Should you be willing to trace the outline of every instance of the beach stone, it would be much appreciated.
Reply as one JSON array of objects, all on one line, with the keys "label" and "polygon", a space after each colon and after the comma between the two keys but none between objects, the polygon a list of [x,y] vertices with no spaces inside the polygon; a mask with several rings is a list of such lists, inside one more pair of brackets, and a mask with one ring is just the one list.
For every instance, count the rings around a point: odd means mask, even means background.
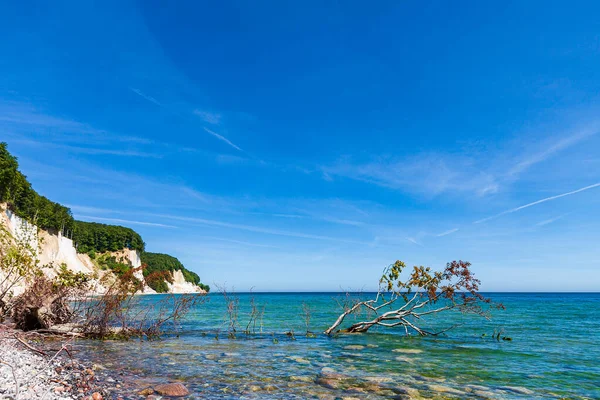
[{"label": "beach stone", "polygon": [[181,383],[170,383],[168,384],[164,384],[155,386],[154,389],[155,391],[164,396],[177,397],[185,396],[189,394],[189,390]]},{"label": "beach stone", "polygon": [[148,396],[154,393],[154,389],[153,389],[150,387],[148,387],[138,392],[139,395],[144,396]]}]

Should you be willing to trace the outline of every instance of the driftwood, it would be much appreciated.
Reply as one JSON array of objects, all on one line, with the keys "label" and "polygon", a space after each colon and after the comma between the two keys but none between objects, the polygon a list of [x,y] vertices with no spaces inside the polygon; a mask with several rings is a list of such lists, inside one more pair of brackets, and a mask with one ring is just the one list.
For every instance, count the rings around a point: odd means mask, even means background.
[{"label": "driftwood", "polygon": [[28,349],[36,353],[44,356],[48,356],[48,354],[38,349],[37,349],[30,345],[22,339],[15,333],[13,336],[14,336],[14,338]]}]

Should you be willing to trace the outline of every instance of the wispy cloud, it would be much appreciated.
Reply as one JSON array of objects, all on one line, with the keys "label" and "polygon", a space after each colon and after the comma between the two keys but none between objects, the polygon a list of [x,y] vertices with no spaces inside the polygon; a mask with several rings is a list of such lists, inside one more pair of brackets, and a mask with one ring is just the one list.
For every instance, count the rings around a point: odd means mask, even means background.
[{"label": "wispy cloud", "polygon": [[349,239],[304,233],[285,230],[274,229],[250,225],[240,224],[216,220],[212,220],[201,218],[180,216],[157,214],[147,214],[150,215],[167,219],[183,221],[201,225],[216,226],[226,228],[242,230],[278,236],[294,237],[308,239],[333,241],[345,243],[360,244],[367,244],[367,243],[355,240]]},{"label": "wispy cloud", "polygon": [[157,100],[155,98],[144,93],[140,90],[136,88],[130,87],[130,90],[148,101],[153,103],[159,106],[162,106],[162,104]]},{"label": "wispy cloud", "polygon": [[271,245],[266,244],[262,244],[250,242],[231,239],[218,237],[206,236],[201,238],[212,240],[220,241],[248,246],[254,247],[273,248],[279,248],[279,247]]},{"label": "wispy cloud", "polygon": [[142,221],[129,220],[125,219],[111,218],[94,216],[86,215],[78,215],[79,218],[91,220],[111,222],[121,224],[140,225],[144,226],[148,226],[168,228],[177,228],[176,226],[159,223],[155,223]]},{"label": "wispy cloud", "polygon": [[422,194],[435,196],[447,192],[473,192],[479,195],[494,193],[498,190],[498,184],[492,175],[483,171],[470,158],[455,156],[450,157],[442,154],[423,154],[403,159],[393,159],[385,156],[367,163],[353,163],[350,159],[343,160],[332,166],[322,168],[323,175],[328,177],[339,176],[370,183],[394,189],[403,189]]},{"label": "wispy cloud", "polygon": [[30,146],[38,146],[46,148],[62,149],[72,153],[94,155],[109,155],[129,157],[158,158],[162,158],[162,154],[132,150],[122,150],[111,148],[87,147],[53,143],[52,142],[23,139],[12,140],[12,143],[17,143]]},{"label": "wispy cloud", "polygon": [[422,244],[415,239],[410,237],[406,237],[405,239],[411,243],[413,243],[414,244],[422,247],[424,245]]},{"label": "wispy cloud", "polygon": [[476,224],[482,223],[499,217],[505,215],[513,213],[530,207],[550,201],[569,196],[582,192],[595,188],[600,187],[600,182],[595,184],[591,185],[569,192],[554,196],[549,197],[508,210],[486,218],[484,218],[474,222]]},{"label": "wispy cloud", "polygon": [[561,219],[565,216],[569,214],[568,213],[566,214],[565,214],[552,218],[541,221],[538,223],[534,225],[537,227],[539,227],[547,225],[552,223]]},{"label": "wispy cloud", "polygon": [[331,181],[337,176],[370,183],[389,188],[430,196],[435,196],[445,193],[469,193],[479,196],[484,196],[494,194],[502,190],[518,179],[520,175],[535,165],[547,160],[599,133],[598,124],[592,123],[583,129],[564,132],[547,140],[540,144],[530,137],[523,138],[502,151],[478,151],[477,147],[450,153],[442,152],[430,152],[402,157],[381,156],[359,161],[351,157],[343,157],[332,165],[322,166],[320,170],[324,180]]},{"label": "wispy cloud", "polygon": [[459,229],[459,228],[454,228],[438,234],[434,236],[439,237],[443,237],[454,233],[460,230]]},{"label": "wispy cloud", "polygon": [[212,135],[232,147],[239,151],[243,151],[242,149],[233,143],[228,139],[221,135],[205,127],[203,129],[208,133]]},{"label": "wispy cloud", "polygon": [[598,133],[599,132],[598,127],[595,126],[570,134],[560,138],[554,142],[549,144],[545,147],[535,152],[528,154],[508,171],[508,175],[511,176],[517,175],[523,172],[527,169],[536,164],[542,162],[560,152]]},{"label": "wispy cloud", "polygon": [[218,125],[220,122],[222,117],[221,114],[196,109],[192,112],[199,117],[205,122],[215,125]]}]

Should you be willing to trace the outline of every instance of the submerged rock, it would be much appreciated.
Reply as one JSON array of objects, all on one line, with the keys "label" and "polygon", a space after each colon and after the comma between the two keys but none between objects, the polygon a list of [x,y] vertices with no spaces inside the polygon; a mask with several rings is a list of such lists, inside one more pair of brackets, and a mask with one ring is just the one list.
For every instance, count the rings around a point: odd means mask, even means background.
[{"label": "submerged rock", "polygon": [[505,386],[497,388],[504,391],[507,391],[519,394],[529,395],[533,395],[535,392],[529,389],[522,387]]},{"label": "submerged rock", "polygon": [[316,383],[324,387],[331,389],[339,389],[341,385],[340,379],[322,377],[318,377],[320,378],[317,378]]},{"label": "submerged rock", "polygon": [[297,356],[291,356],[287,358],[298,363],[305,364],[310,364],[310,361],[307,360],[301,357]]},{"label": "submerged rock", "polygon": [[432,391],[439,393],[445,393],[457,395],[464,395],[467,393],[466,392],[446,386],[438,385],[432,384],[434,385],[428,385],[427,388]]},{"label": "submerged rock", "polygon": [[366,347],[362,345],[348,345],[344,347],[344,349],[349,350],[362,350]]},{"label": "submerged rock", "polygon": [[293,381],[307,382],[311,382],[314,380],[310,377],[308,376],[290,376],[289,379],[290,381],[295,382]]},{"label": "submerged rock", "polygon": [[325,367],[321,369],[320,374],[321,377],[331,378],[336,379],[340,379],[344,377],[343,375],[337,372],[331,368],[329,367]]},{"label": "submerged rock", "polygon": [[392,352],[402,353],[407,354],[419,354],[423,352],[424,351],[417,349],[413,349],[400,348],[396,349],[393,349]]},{"label": "submerged rock", "polygon": [[189,391],[183,384],[179,383],[170,383],[168,384],[164,384],[155,386],[154,389],[155,391],[164,396],[179,397],[188,395]]}]

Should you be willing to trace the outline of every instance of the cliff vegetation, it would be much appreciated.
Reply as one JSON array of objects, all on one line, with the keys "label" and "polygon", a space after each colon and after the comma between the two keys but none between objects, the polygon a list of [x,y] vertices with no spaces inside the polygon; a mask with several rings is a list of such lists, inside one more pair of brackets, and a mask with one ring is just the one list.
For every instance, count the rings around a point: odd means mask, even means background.
[{"label": "cliff vegetation", "polygon": [[36,192],[32,187],[26,176],[20,172],[17,158],[8,151],[6,143],[0,143],[0,203],[6,203],[9,209],[17,216],[52,234],[62,233],[65,237],[72,239],[78,253],[88,254],[92,260],[96,260],[102,269],[109,269],[119,276],[127,272],[130,268],[125,264],[105,254],[126,249],[138,251],[146,268],[143,273],[148,285],[158,292],[163,294],[169,290],[167,283],[173,283],[173,272],[180,269],[186,282],[192,283],[207,291],[210,287],[201,283],[199,276],[195,273],[186,269],[177,258],[164,254],[145,252],[145,244],[141,236],[133,230],[127,227],[75,220],[69,208],[52,201]]}]

